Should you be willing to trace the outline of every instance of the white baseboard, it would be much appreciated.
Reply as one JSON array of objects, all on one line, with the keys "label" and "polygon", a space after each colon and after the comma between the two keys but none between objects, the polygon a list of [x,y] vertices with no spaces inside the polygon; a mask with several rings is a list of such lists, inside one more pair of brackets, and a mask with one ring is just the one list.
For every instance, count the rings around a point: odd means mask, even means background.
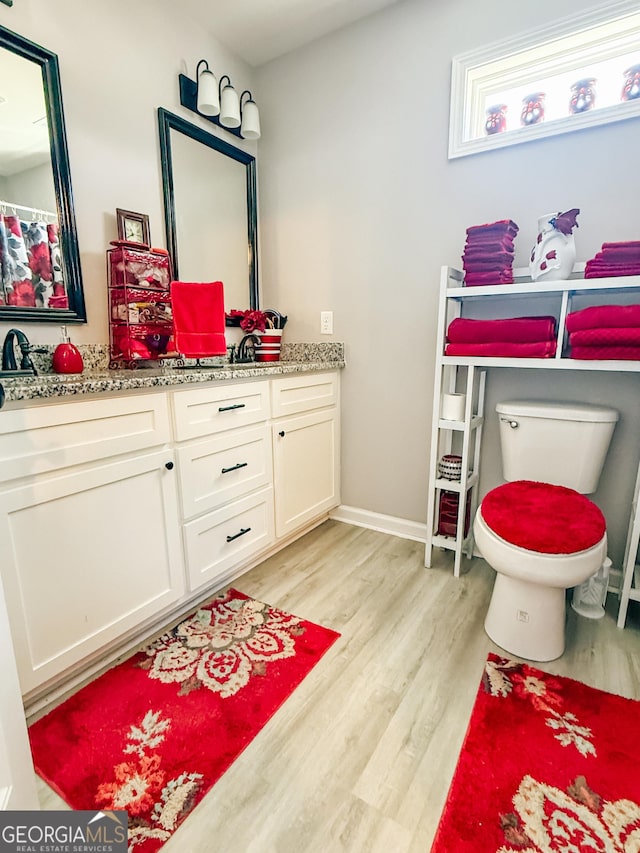
[{"label": "white baseboard", "polygon": [[345,505],[341,505],[330,512],[329,518],[342,522],[417,541],[425,543],[426,539],[427,528],[426,523],[421,523]]}]

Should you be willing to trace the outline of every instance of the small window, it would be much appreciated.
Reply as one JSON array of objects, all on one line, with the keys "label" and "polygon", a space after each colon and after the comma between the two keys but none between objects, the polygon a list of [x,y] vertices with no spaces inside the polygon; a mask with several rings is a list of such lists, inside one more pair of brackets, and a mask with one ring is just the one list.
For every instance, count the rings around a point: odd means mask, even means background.
[{"label": "small window", "polygon": [[640,13],[637,2],[623,2],[588,12],[576,19],[566,19],[542,30],[457,57],[453,59],[449,151],[451,158],[607,123],[640,116]]}]

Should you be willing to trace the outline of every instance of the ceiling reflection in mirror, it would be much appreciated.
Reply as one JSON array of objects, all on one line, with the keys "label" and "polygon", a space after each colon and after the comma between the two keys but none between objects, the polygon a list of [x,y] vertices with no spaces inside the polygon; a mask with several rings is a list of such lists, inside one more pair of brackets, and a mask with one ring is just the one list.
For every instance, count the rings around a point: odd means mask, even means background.
[{"label": "ceiling reflection in mirror", "polygon": [[0,319],[69,322],[86,320],[74,215],[57,55],[0,26]]},{"label": "ceiling reflection in mirror", "polygon": [[257,242],[256,231],[257,219],[255,195],[255,159],[246,152],[160,108],[158,112],[161,148],[167,243],[172,259],[175,278],[190,282],[221,280],[224,285],[225,310],[257,308]]}]

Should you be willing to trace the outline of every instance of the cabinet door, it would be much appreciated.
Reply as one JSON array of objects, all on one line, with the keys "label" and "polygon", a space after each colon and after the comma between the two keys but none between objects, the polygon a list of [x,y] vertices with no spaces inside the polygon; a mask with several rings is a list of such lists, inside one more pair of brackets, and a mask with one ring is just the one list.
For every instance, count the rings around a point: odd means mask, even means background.
[{"label": "cabinet door", "polygon": [[122,636],[179,599],[185,589],[177,510],[175,472],[165,466],[173,461],[169,451],[159,451],[134,458],[120,459],[57,476],[41,478],[0,494],[0,560],[23,695]]},{"label": "cabinet door", "polygon": [[308,414],[281,420],[272,425],[273,434],[276,523],[276,537],[282,537],[331,509],[339,503],[339,435],[337,409],[330,408]]}]

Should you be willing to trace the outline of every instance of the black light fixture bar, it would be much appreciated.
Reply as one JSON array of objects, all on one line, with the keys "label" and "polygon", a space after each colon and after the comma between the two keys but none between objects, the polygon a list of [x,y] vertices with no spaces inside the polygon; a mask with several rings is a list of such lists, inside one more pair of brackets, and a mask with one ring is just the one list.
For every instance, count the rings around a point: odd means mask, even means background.
[{"label": "black light fixture bar", "polygon": [[180,98],[181,105],[196,113],[202,118],[211,122],[241,139],[241,128],[230,128],[221,124],[218,116],[211,116],[205,115],[197,110],[197,82],[195,82],[183,74],[179,74]]}]

